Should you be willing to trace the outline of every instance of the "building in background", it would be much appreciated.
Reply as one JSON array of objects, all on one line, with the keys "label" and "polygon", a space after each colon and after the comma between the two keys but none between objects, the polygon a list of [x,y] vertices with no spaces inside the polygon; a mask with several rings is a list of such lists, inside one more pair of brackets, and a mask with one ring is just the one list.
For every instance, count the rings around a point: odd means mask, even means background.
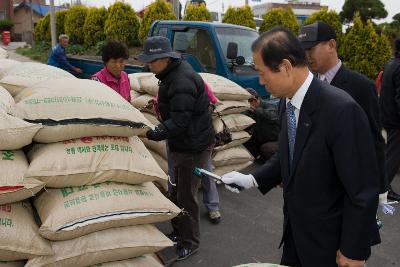
[{"label": "building in background", "polygon": [[0,3],[0,20],[12,20],[13,16],[13,0],[1,0]]},{"label": "building in background", "polygon": [[[32,36],[31,13],[32,8],[33,21],[34,27],[39,19],[43,18],[46,14],[50,12],[50,6],[44,4],[46,0],[33,0],[31,5],[28,0],[23,1],[13,1],[16,2],[21,2],[14,5],[14,16],[12,20],[14,24],[13,31],[13,41],[23,41],[28,43],[32,43]],[[56,11],[63,9],[63,7],[55,7]]]},{"label": "building in background", "polygon": [[264,15],[269,11],[274,8],[279,8],[288,9],[290,6],[298,20],[299,24],[302,24],[306,18],[308,18],[312,14],[319,11],[323,8],[327,8],[327,6],[321,6],[321,0],[289,0],[285,3],[265,3],[253,6],[252,9],[254,16],[262,19],[263,15]]}]

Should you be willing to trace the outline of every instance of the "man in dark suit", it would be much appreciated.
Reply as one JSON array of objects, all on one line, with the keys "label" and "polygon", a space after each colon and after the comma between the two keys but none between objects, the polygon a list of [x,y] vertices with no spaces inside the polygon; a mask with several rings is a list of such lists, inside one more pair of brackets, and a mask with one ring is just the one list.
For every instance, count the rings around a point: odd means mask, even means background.
[{"label": "man in dark suit", "polygon": [[248,175],[235,172],[225,174],[222,178],[225,183],[229,184],[233,183],[248,188],[256,186],[264,194],[278,185],[282,184],[284,201],[284,228],[282,240],[284,244],[281,264],[291,266],[314,267],[362,267],[371,253],[370,247],[372,238],[379,234],[375,219],[378,202],[379,183],[376,156],[367,117],[359,105],[345,92],[315,78],[308,69],[305,53],[299,41],[290,31],[280,28],[274,28],[259,37],[253,44],[252,48],[255,67],[260,75],[260,81],[274,96],[281,97],[280,110],[281,131],[279,138],[279,152],[263,165]]},{"label": "man in dark suit", "polygon": [[381,133],[382,129],[379,113],[379,107],[375,84],[368,78],[360,74],[345,67],[342,63],[338,56],[336,34],[333,28],[329,25],[323,22],[316,22],[316,23],[308,25],[302,27],[300,31],[299,39],[306,53],[310,70],[321,80],[345,91],[362,107],[368,118],[373,138],[376,156],[379,170],[380,192],[382,201],[386,199],[388,189],[388,185],[385,173],[385,159],[384,155],[385,143]]},{"label": "man in dark suit", "polygon": [[[383,73],[380,98],[380,106],[383,125],[387,133],[387,142],[385,150],[386,156],[386,175],[389,185],[390,185],[399,169],[400,165],[400,40],[399,38],[395,40],[395,49],[394,56],[386,65]],[[400,201],[400,195],[393,191],[390,186],[388,194],[388,199]]]}]

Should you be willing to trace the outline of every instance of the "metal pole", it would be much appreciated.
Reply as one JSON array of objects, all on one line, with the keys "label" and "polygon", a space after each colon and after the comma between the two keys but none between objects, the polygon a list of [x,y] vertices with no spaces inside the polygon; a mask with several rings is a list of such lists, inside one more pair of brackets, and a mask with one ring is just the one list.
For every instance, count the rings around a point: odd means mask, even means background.
[{"label": "metal pole", "polygon": [[180,16],[179,11],[179,0],[172,0],[172,2],[173,12],[177,20],[179,20]]},{"label": "metal pole", "polygon": [[53,48],[56,44],[57,43],[56,38],[56,22],[55,13],[54,0],[50,0],[50,20],[51,36],[51,40],[52,46]]},{"label": "metal pole", "polygon": [[33,15],[32,0],[29,0],[30,6],[31,8],[30,9],[31,25],[31,45],[34,46],[35,46],[34,35],[34,19]]}]

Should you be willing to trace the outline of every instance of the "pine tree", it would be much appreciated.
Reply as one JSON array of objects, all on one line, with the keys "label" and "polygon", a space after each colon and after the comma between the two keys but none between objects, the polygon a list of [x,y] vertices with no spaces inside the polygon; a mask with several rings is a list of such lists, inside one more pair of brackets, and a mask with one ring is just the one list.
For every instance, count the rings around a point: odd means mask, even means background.
[{"label": "pine tree", "polygon": [[254,16],[249,6],[245,6],[236,8],[232,7],[229,7],[224,16],[223,21],[225,23],[240,25],[255,29],[256,28],[256,24],[254,20]]},{"label": "pine tree", "polygon": [[148,34],[151,25],[154,21],[159,20],[172,20],[176,19],[176,18],[173,13],[171,4],[166,2],[165,0],[156,0],[155,2],[150,5],[149,6],[147,10],[145,11],[142,23],[140,28],[139,35],[140,40],[144,41],[146,38]]},{"label": "pine tree", "polygon": [[276,8],[272,9],[263,16],[263,21],[260,27],[259,32],[262,33],[276,26],[282,26],[289,29],[290,30],[295,34],[297,35],[299,30],[299,26],[296,18],[291,8],[285,11],[284,9],[280,8]]},{"label": "pine tree", "polygon": [[204,4],[199,4],[201,5],[189,5],[186,10],[186,13],[184,19],[186,21],[211,21],[211,17],[209,12]]}]

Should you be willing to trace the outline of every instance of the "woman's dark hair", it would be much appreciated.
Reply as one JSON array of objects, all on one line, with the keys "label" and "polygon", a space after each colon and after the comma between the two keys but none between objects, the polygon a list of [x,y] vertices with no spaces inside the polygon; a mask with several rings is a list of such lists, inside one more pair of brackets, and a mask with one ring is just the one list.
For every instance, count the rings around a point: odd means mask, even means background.
[{"label": "woman's dark hair", "polygon": [[307,66],[307,59],[304,51],[299,41],[295,35],[287,29],[282,27],[275,27],[270,30],[264,33],[256,39],[252,45],[252,52],[261,52],[261,54],[264,64],[272,70],[270,71],[279,72],[279,67],[283,60],[286,59],[294,66]]},{"label": "woman's dark hair", "polygon": [[128,59],[129,57],[129,53],[128,49],[125,44],[115,41],[109,41],[103,46],[102,51],[102,59],[104,63],[106,63],[111,59],[116,59],[121,58]]}]

